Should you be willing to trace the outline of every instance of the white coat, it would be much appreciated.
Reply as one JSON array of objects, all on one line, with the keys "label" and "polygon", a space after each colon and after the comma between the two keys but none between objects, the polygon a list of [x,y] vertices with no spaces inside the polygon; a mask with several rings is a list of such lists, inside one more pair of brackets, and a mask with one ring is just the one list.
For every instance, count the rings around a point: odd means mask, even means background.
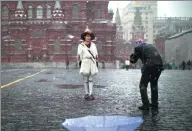
[{"label": "white coat", "polygon": [[96,56],[98,56],[98,54],[96,46],[92,41],[91,44],[90,48],[87,47],[84,43],[83,41],[82,43],[78,45],[78,48],[77,55],[80,56],[81,63],[80,72],[81,75],[92,75],[92,76],[97,74],[98,73],[98,69],[96,63],[96,61],[89,52],[88,50],[90,50],[90,51],[96,59]]}]

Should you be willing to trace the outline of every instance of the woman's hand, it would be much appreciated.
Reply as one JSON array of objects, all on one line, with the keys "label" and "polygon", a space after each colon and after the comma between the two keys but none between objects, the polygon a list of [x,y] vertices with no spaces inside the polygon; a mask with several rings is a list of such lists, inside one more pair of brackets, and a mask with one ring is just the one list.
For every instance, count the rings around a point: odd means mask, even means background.
[{"label": "woman's hand", "polygon": [[78,55],[78,61],[82,60],[80,59],[80,55]]},{"label": "woman's hand", "polygon": [[98,61],[98,56],[96,56],[96,61]]}]

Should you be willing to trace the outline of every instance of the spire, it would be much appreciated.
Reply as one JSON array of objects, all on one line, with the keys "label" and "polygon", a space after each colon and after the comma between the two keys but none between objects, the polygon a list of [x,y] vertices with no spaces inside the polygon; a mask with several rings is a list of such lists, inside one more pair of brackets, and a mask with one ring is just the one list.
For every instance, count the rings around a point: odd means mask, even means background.
[{"label": "spire", "polygon": [[23,7],[22,2],[23,1],[19,0],[15,11],[14,18],[19,19],[25,19],[26,17],[26,15]]},{"label": "spire", "polygon": [[61,1],[57,0],[55,1],[55,5],[53,10],[52,17],[55,19],[63,19],[64,17],[64,15],[61,7],[60,2]]},{"label": "spire", "polygon": [[121,25],[121,20],[119,12],[119,9],[117,7],[116,14],[115,21],[117,25]]},{"label": "spire", "polygon": [[141,12],[137,9],[135,13],[134,22],[135,25],[142,25],[142,21]]},{"label": "spire", "polygon": [[20,0],[19,0],[17,5],[17,9],[23,9],[22,1]]},{"label": "spire", "polygon": [[138,8],[135,13],[134,22],[132,26],[132,33],[131,31],[132,35],[132,39],[133,41],[132,42],[138,39],[143,39],[144,41],[144,37],[145,31],[143,24],[142,26],[142,20],[141,13]]},{"label": "spire", "polygon": [[56,0],[55,3],[54,9],[61,9],[60,1],[58,0]]}]

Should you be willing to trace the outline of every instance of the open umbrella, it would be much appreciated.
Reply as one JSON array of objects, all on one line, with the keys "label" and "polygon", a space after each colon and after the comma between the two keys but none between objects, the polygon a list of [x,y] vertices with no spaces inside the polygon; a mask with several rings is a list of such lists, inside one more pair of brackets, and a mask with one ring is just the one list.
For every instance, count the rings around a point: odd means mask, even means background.
[{"label": "open umbrella", "polygon": [[119,116],[89,116],[78,118],[70,119],[66,119],[63,123],[62,125],[66,128],[71,131],[134,131],[143,121],[141,117],[133,117],[121,116],[117,115]]}]

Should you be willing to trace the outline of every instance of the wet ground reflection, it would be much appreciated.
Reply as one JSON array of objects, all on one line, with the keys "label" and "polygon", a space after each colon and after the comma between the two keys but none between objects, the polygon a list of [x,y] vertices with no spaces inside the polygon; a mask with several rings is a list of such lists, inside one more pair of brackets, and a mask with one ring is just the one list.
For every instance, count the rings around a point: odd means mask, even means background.
[{"label": "wet ground reflection", "polygon": [[[145,131],[150,131],[148,130],[153,131],[158,131],[159,114],[159,110],[157,109],[151,109],[147,111],[141,111],[144,122],[141,124],[140,128],[135,131],[142,131],[140,130]],[[145,127],[150,126],[150,129],[148,129]]]}]

